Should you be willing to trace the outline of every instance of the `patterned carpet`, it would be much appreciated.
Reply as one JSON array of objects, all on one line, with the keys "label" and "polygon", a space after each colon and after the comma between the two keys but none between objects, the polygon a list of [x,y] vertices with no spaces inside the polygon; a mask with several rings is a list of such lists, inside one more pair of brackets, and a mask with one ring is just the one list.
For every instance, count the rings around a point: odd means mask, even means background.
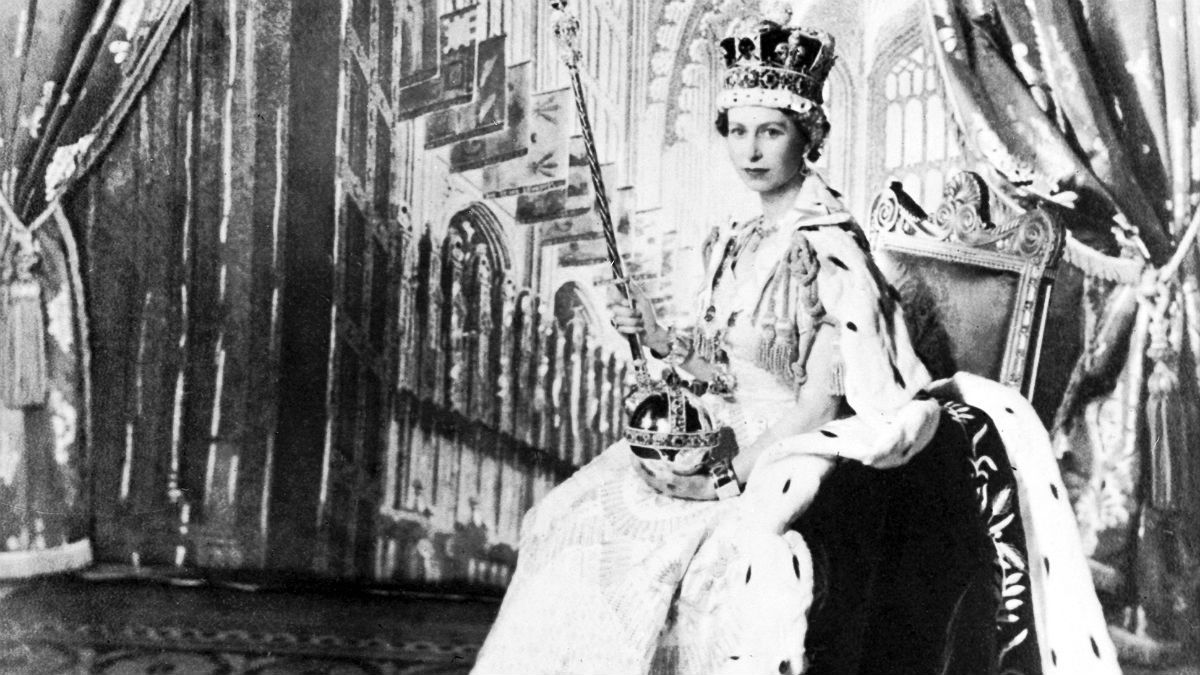
[{"label": "patterned carpet", "polygon": [[412,595],[382,595],[359,592],[247,592],[215,587],[181,588],[152,583],[96,583],[73,579],[60,579],[15,587],[0,602],[0,673],[36,674],[99,673],[126,675],[225,674],[446,675],[467,673],[495,612],[496,602],[465,599],[450,600]]},{"label": "patterned carpet", "polygon": [[[183,587],[159,581],[91,581],[69,577],[0,588],[0,674],[43,675],[103,673],[117,675],[466,675],[499,605],[494,599],[453,598],[366,591],[353,588],[250,592],[231,588],[232,584]],[[1125,675],[1200,675],[1198,667],[1179,665],[1161,670],[1126,666]]]}]

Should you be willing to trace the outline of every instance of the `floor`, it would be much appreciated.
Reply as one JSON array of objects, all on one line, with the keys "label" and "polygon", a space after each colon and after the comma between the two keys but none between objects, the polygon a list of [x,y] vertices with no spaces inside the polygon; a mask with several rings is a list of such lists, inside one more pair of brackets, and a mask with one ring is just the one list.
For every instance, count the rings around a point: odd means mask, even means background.
[{"label": "floor", "polygon": [[190,588],[158,583],[115,581],[100,583],[70,577],[12,588],[0,602],[0,673],[43,674],[94,673],[164,675],[169,674],[278,674],[288,673],[354,675],[466,674],[498,607],[495,601],[465,598],[452,599],[331,589],[284,592],[249,592],[213,586]]},{"label": "floor", "polygon": [[[235,675],[246,674],[361,675],[466,675],[499,605],[494,598],[419,594],[348,587],[308,586],[283,590],[260,586],[255,592],[226,583],[208,583],[159,577],[131,579],[126,575],[101,579],[64,577],[0,589],[0,674],[43,675],[99,673],[118,675]],[[1128,666],[1124,675],[1200,675],[1200,668],[1191,665],[1151,671]]]}]

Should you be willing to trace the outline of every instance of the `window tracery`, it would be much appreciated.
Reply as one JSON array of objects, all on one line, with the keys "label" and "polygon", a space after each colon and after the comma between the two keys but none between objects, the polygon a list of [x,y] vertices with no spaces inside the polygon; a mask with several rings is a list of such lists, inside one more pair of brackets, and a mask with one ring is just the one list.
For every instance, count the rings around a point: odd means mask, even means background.
[{"label": "window tracery", "polygon": [[869,188],[878,189],[893,181],[899,181],[907,192],[925,206],[940,203],[943,181],[956,166],[960,152],[956,129],[946,112],[933,56],[924,44],[916,29],[889,45],[870,78],[870,94],[872,117],[870,132],[873,146],[882,152],[869,153],[875,163],[869,170]]}]

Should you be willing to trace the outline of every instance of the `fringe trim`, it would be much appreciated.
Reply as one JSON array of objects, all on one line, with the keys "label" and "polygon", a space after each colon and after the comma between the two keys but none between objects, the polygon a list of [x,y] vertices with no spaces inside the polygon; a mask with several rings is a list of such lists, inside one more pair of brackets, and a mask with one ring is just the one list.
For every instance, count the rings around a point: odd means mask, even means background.
[{"label": "fringe trim", "polygon": [[1139,283],[1146,265],[1140,260],[1114,257],[1105,255],[1085,245],[1068,232],[1064,249],[1064,260],[1084,272],[1087,276],[1127,285],[1135,285]]}]

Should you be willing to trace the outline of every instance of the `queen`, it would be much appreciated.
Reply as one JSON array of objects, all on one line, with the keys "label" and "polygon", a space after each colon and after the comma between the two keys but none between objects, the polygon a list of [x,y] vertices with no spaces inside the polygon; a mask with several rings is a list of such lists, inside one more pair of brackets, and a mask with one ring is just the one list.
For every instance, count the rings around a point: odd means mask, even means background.
[{"label": "queen", "polygon": [[726,67],[715,120],[735,170],[761,201],[761,217],[716,228],[704,247],[706,273],[690,326],[664,327],[636,291],[632,305],[613,297],[612,323],[622,333],[639,336],[655,355],[686,374],[689,387],[674,383],[670,393],[705,411],[724,432],[699,471],[672,465],[659,451],[687,430],[633,418],[621,440],[535,504],[523,521],[517,570],[473,671],[480,675],[791,673],[1119,673],[1046,436],[1030,406],[1015,392],[967,374],[934,383],[912,349],[897,296],[872,261],[865,238],[832,189],[810,168],[829,129],[820,92],[834,60],[834,39],[822,32],[763,21],[750,34],[721,41]]}]

